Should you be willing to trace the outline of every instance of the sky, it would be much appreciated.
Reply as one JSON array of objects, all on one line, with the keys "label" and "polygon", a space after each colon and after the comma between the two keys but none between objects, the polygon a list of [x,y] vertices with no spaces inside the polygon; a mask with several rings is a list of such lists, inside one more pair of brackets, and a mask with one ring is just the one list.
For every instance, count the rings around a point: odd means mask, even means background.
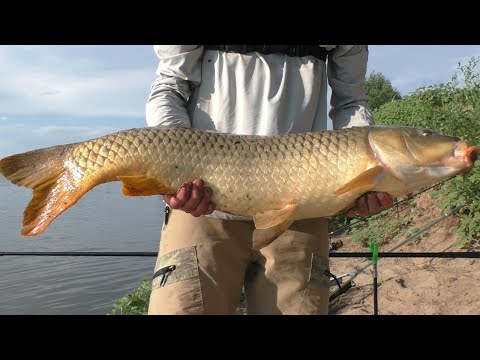
[{"label": "sky", "polygon": [[[0,158],[16,153],[43,147],[85,140],[123,129],[146,126],[145,117],[145,106],[151,84],[155,78],[157,59],[151,45],[55,45],[0,45]],[[419,87],[448,81],[457,70],[458,62],[465,63],[472,57],[480,55],[480,45],[370,45],[367,75],[373,71],[382,73],[403,96]]]}]

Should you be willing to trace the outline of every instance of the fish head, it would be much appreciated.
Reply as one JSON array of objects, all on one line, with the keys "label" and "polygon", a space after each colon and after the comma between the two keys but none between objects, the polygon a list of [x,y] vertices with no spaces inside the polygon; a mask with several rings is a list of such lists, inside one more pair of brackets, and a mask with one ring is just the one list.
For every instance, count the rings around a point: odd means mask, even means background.
[{"label": "fish head", "polygon": [[451,136],[441,134],[428,129],[409,127],[373,127],[369,134],[369,143],[376,159],[386,171],[402,182],[409,193],[462,173],[469,174],[478,156],[478,147],[470,145],[467,141]]}]

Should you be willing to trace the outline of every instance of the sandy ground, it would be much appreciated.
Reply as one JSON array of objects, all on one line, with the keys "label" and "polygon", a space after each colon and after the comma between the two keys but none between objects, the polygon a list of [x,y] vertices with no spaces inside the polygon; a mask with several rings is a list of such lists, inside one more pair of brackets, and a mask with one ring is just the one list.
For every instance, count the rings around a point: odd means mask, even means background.
[{"label": "sandy ground", "polygon": [[[378,264],[378,315],[419,315],[480,314],[480,259],[398,258],[380,258]],[[337,315],[364,315],[373,314],[373,281],[372,268],[371,266],[354,279],[355,286],[330,303],[330,313]],[[406,244],[396,251],[421,252],[466,251],[457,245],[458,240],[453,231],[459,219],[450,217],[435,226],[426,237],[421,238],[417,244]],[[442,210],[430,200],[429,193],[421,194],[412,209],[407,209],[418,228],[441,216]],[[330,270],[336,276],[353,271],[366,263],[365,259],[347,258],[330,258]],[[354,243],[346,235],[331,239],[334,241],[341,240],[344,245],[337,251],[368,251],[368,249]],[[387,251],[405,238],[400,238],[381,247],[379,251]],[[480,246],[476,245],[467,250],[479,252]],[[332,291],[338,287],[331,287]]]}]

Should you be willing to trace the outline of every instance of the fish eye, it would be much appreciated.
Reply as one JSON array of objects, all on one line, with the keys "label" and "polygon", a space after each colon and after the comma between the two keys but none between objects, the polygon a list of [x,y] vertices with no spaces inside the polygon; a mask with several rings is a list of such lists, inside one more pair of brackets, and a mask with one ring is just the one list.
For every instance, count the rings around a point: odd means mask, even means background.
[{"label": "fish eye", "polygon": [[421,135],[425,137],[433,135],[432,131],[428,130],[422,130],[421,133]]}]

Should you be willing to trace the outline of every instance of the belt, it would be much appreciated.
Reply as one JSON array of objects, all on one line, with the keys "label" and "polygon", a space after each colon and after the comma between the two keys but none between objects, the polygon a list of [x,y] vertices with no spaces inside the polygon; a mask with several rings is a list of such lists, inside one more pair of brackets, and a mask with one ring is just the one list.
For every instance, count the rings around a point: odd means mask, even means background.
[{"label": "belt", "polygon": [[244,54],[254,52],[258,52],[265,55],[276,53],[284,54],[288,56],[296,57],[313,56],[325,62],[327,57],[328,51],[324,48],[317,45],[204,45],[204,49],[217,50],[227,52],[232,52]]}]

